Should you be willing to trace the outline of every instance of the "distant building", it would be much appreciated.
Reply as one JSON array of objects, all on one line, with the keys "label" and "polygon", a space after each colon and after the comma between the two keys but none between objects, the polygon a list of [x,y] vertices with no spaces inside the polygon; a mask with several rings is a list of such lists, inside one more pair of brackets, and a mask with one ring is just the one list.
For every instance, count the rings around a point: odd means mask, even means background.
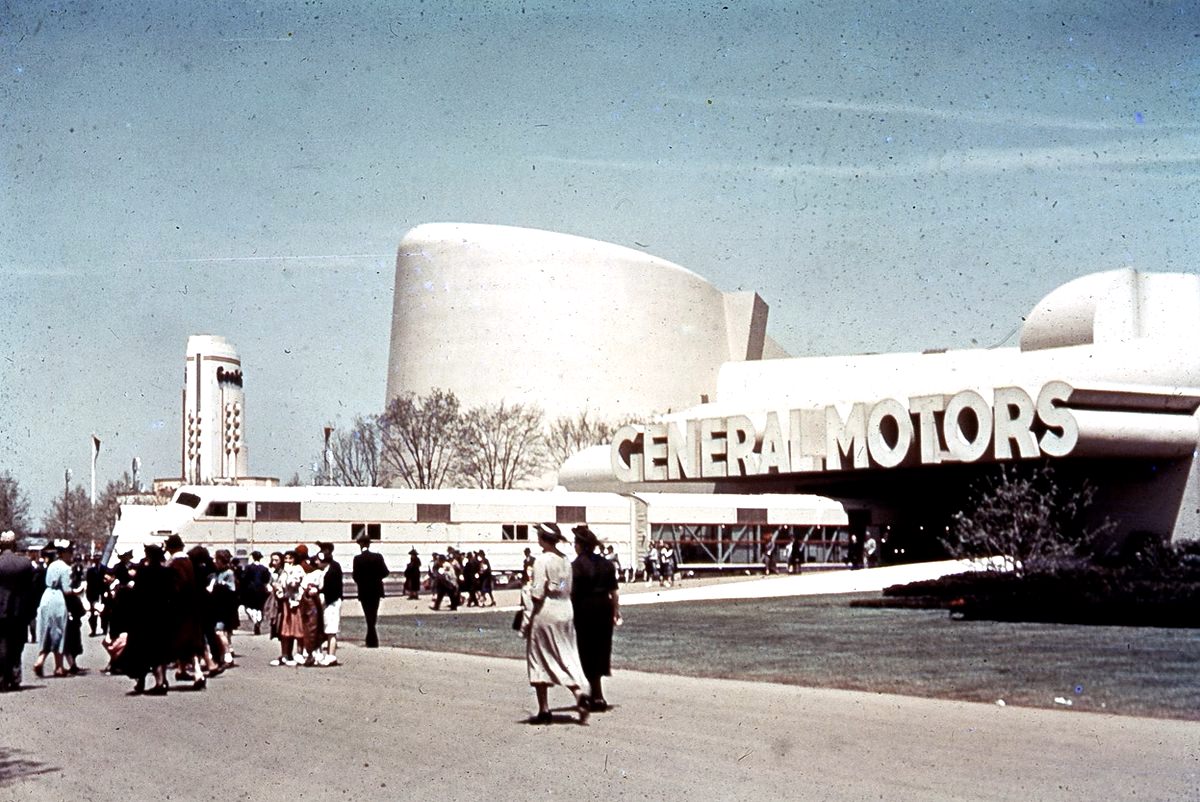
[{"label": "distant building", "polygon": [[275,485],[278,479],[250,476],[248,452],[245,434],[245,396],[242,363],[234,347],[223,337],[212,335],[192,335],[187,340],[181,415],[181,472],[179,478],[157,478],[153,483],[156,496],[168,495],[181,485],[230,484]]},{"label": "distant building", "polygon": [[186,484],[203,484],[221,480],[233,481],[248,474],[248,454],[243,429],[245,406],[244,381],[241,360],[231,344],[222,337],[210,335],[194,335],[188,338],[183,395],[183,427],[182,472]]}]

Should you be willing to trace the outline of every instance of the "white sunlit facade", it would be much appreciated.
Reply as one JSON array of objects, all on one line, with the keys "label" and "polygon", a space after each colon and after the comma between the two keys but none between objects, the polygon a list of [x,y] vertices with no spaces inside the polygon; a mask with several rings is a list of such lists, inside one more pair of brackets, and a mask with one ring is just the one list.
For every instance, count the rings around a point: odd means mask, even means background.
[{"label": "white sunlit facade", "polygon": [[420,225],[407,233],[398,248],[387,392],[388,399],[404,393],[423,395],[435,388],[453,391],[466,407],[497,402],[537,404],[550,420],[586,411],[601,419],[651,415],[698,404],[713,397],[722,364],[782,355],[766,335],[767,305],[753,292],[724,293],[691,271],[635,249],[554,232],[494,225],[440,223]]},{"label": "white sunlit facade", "polygon": [[1200,516],[1200,481],[1195,464],[1200,394],[1200,275],[1147,274],[1128,269],[1088,275],[1058,288],[1036,305],[1023,325],[1019,347],[927,353],[785,359],[722,366],[715,401],[619,431],[613,445],[586,450],[566,462],[559,480],[571,489],[655,488],[681,483],[716,492],[803,492],[828,494],[858,508],[861,524],[941,530],[967,497],[967,486],[1002,463],[1047,459],[1061,476],[1089,481],[1097,490],[1092,515],[1113,521],[1117,534],[1146,532],[1176,539],[1197,538]]},{"label": "white sunlit facade", "polygon": [[903,354],[789,358],[766,335],[767,307],[755,293],[723,293],[695,273],[637,250],[547,231],[474,224],[428,224],[409,231],[398,248],[387,396],[452,389],[466,405],[506,401],[538,404],[552,417],[588,410],[605,419],[632,418],[611,444],[582,451],[561,466],[556,481],[568,490],[618,492],[794,493],[826,496],[844,504],[853,528],[882,527],[917,544],[934,543],[978,479],[995,474],[998,463],[1048,461],[1065,481],[1088,480],[1097,490],[1092,515],[1113,520],[1117,534],[1147,532],[1174,539],[1196,537],[1200,523],[1200,478],[1195,467],[1200,389],[1200,276],[1118,270],[1084,276],[1051,292],[1026,316],[1018,347]]}]

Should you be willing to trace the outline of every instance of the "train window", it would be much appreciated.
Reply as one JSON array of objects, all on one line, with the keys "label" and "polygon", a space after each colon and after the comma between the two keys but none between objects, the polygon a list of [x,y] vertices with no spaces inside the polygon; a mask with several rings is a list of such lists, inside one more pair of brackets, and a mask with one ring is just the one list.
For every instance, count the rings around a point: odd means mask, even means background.
[{"label": "train window", "polygon": [[529,540],[529,526],[524,524],[516,525],[506,524],[502,526],[502,540]]},{"label": "train window", "polygon": [[248,502],[237,502],[235,506],[235,516],[239,518],[244,518],[248,517]]},{"label": "train window", "polygon": [[451,523],[450,504],[417,504],[417,523]]},{"label": "train window", "polygon": [[769,523],[767,509],[737,508],[737,523],[743,525],[764,525]]},{"label": "train window", "polygon": [[293,521],[297,522],[301,520],[301,502],[256,502],[255,518],[260,521]]},{"label": "train window", "polygon": [[227,517],[229,509],[229,502],[214,501],[209,503],[204,514],[211,517]]},{"label": "train window", "polygon": [[558,506],[556,509],[556,523],[563,524],[573,524],[586,523],[586,508],[581,506]]},{"label": "train window", "polygon": [[381,540],[381,524],[377,523],[352,523],[350,531],[351,535],[351,540],[356,541],[365,533],[370,540]]},{"label": "train window", "polygon": [[186,492],[180,492],[175,499],[176,502],[190,507],[194,509],[199,507],[200,497],[195,494]]}]

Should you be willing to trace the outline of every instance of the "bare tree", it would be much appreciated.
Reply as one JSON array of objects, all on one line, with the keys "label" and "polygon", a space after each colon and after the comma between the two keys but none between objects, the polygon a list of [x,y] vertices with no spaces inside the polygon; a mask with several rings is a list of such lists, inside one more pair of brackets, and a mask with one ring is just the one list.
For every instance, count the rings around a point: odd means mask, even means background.
[{"label": "bare tree", "polygon": [[29,533],[29,503],[26,495],[15,478],[7,471],[1,471],[0,476],[0,531],[12,530],[21,538]]},{"label": "bare tree", "polygon": [[1100,526],[1088,527],[1083,521],[1083,513],[1093,500],[1094,488],[1085,482],[1079,489],[1067,487],[1058,481],[1049,466],[1002,466],[996,475],[973,487],[969,507],[955,515],[952,534],[944,543],[951,555],[968,558],[1002,557],[1018,575],[1049,566],[1064,558],[1077,556],[1114,527],[1108,520]]},{"label": "bare tree", "polygon": [[385,485],[382,459],[383,435],[379,416],[356,417],[349,430],[338,429],[333,432],[329,442],[330,460],[330,481],[333,485],[367,487],[377,487]]},{"label": "bare tree", "polygon": [[508,405],[502,402],[496,405],[483,406],[469,410],[464,417],[461,472],[465,481],[477,487],[493,489],[506,489],[537,474],[545,465],[545,439],[543,433],[543,414],[539,408],[520,404]]},{"label": "bare tree", "polygon": [[94,524],[93,506],[90,501],[89,494],[81,485],[76,485],[55,498],[49,515],[43,519],[43,528],[48,536],[64,538],[79,543],[92,540],[95,531]]},{"label": "bare tree", "polygon": [[458,398],[451,392],[435,389],[422,398],[407,394],[393,398],[380,418],[381,461],[386,484],[400,484],[414,488],[438,488],[453,476],[456,468],[462,422]]},{"label": "bare tree", "polygon": [[588,410],[584,409],[576,417],[565,416],[557,418],[550,426],[546,440],[548,457],[559,466],[574,454],[588,447],[608,443],[618,427],[602,420],[590,420]]}]

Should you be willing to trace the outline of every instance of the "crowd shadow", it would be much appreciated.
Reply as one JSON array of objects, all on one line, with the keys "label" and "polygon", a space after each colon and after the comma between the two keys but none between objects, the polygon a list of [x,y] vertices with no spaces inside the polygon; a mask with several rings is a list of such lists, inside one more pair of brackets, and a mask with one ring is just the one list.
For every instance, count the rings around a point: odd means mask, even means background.
[{"label": "crowd shadow", "polygon": [[28,779],[42,775],[62,771],[59,767],[52,766],[27,756],[20,750],[0,746],[0,787],[10,786]]}]

